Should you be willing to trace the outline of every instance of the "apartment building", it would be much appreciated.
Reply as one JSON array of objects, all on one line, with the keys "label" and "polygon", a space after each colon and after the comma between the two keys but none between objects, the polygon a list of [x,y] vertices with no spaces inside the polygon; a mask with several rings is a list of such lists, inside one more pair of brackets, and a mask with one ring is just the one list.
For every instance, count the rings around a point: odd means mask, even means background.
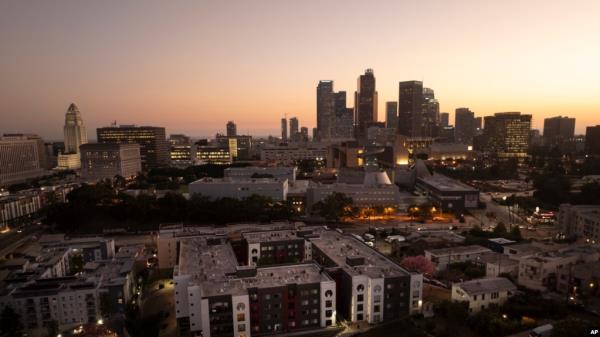
[{"label": "apartment building", "polygon": [[472,280],[464,282],[452,284],[451,297],[451,301],[462,302],[468,302],[469,313],[476,313],[492,305],[502,305],[511,296],[515,293],[517,288],[511,281],[506,278],[500,277],[492,277]]}]

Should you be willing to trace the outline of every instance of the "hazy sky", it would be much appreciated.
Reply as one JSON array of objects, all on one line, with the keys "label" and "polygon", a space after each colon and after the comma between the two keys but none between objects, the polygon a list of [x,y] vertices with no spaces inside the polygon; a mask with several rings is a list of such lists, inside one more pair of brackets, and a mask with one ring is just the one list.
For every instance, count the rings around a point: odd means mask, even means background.
[{"label": "hazy sky", "polygon": [[185,133],[193,136],[208,135],[223,130],[228,119],[236,120],[239,132],[258,134],[279,134],[279,118],[297,116],[302,126],[314,127],[315,121],[315,89],[319,79],[335,80],[335,90],[355,91],[357,77],[367,68],[374,68],[379,94],[379,120],[384,120],[385,101],[398,99],[398,81],[417,79],[434,89],[443,111],[451,111],[460,106],[470,107],[479,116],[501,111],[520,111],[533,114],[534,127],[541,127],[544,117],[562,114],[577,118],[577,131],[582,132],[587,124],[600,124],[600,1],[527,0],[353,1],[316,0],[165,1],[90,1],[0,0],[0,132],[34,132],[50,139],[61,139],[65,111],[71,101],[79,105],[90,138],[95,138],[95,129],[117,119],[117,123],[165,126],[168,133]]}]

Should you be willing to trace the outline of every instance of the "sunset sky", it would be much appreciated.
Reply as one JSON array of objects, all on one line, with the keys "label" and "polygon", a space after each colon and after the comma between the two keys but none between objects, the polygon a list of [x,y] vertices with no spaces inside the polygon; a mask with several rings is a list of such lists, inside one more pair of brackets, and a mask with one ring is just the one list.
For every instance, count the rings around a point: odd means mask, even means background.
[{"label": "sunset sky", "polygon": [[35,132],[49,139],[61,139],[65,113],[69,103],[75,102],[80,108],[91,139],[95,139],[95,128],[111,123],[165,126],[168,133],[183,133],[193,136],[211,136],[224,129],[227,120],[236,120],[238,132],[258,135],[279,134],[279,120],[285,114],[298,117],[302,126],[314,127],[315,121],[315,89],[319,79],[335,80],[335,89],[354,93],[357,77],[367,68],[374,68],[379,96],[379,120],[384,121],[385,101],[398,100],[398,81],[423,80],[426,86],[434,89],[443,111],[453,112],[456,107],[468,106],[479,116],[501,111],[518,111],[533,114],[534,127],[541,128],[545,116],[565,115],[577,118],[576,131],[582,133],[587,125],[600,123],[600,1],[560,0],[470,1],[456,0],[422,1],[243,0],[239,1],[99,1],[58,1],[0,0],[0,132]]}]

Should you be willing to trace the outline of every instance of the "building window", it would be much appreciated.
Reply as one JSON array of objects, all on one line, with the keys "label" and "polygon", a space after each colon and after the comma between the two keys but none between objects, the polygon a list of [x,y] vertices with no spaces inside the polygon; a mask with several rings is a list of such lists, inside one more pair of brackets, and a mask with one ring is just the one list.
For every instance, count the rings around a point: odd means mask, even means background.
[{"label": "building window", "polygon": [[357,289],[357,292],[363,292],[364,290],[364,285],[360,284],[359,284],[356,289]]},{"label": "building window", "polygon": [[332,301],[330,300],[326,300],[325,305],[327,308],[332,307]]},{"label": "building window", "polygon": [[499,297],[499,293],[498,292],[495,292],[491,293],[491,298],[493,299],[497,299]]},{"label": "building window", "polygon": [[357,307],[357,311],[363,311],[363,304],[358,304]]},{"label": "building window", "polygon": [[238,311],[242,311],[245,310],[245,304],[243,303],[238,303],[237,308]]},{"label": "building window", "polygon": [[330,298],[328,297],[332,297],[333,293],[332,290],[326,290],[325,293],[325,297]]},{"label": "building window", "polygon": [[243,313],[238,313],[237,315],[237,319],[238,323],[240,321],[245,321],[245,314]]},{"label": "building window", "polygon": [[374,308],[374,312],[380,312],[380,306],[379,305],[375,305]]},{"label": "building window", "polygon": [[329,318],[332,316],[332,310],[326,310],[326,317]]},{"label": "building window", "polygon": [[244,324],[239,324],[238,327],[238,331],[240,332],[244,332],[246,329],[246,325]]},{"label": "building window", "polygon": [[357,301],[359,302],[363,302],[364,300],[364,296],[363,294],[359,294],[358,296],[357,294]]}]

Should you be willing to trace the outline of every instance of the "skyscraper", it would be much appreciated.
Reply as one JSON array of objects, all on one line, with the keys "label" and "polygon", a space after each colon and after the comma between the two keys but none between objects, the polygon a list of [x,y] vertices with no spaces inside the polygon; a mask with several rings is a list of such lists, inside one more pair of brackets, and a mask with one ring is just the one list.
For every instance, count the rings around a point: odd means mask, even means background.
[{"label": "skyscraper", "polygon": [[590,126],[586,128],[585,143],[585,150],[586,154],[596,156],[600,155],[600,124],[595,126]]},{"label": "skyscraper", "polygon": [[392,128],[396,129],[398,126],[398,103],[394,101],[389,101],[391,102],[386,102],[386,128]]},{"label": "skyscraper", "polygon": [[290,136],[292,137],[299,132],[299,123],[298,118],[294,117],[292,117],[289,122],[290,126]]},{"label": "skyscraper", "polygon": [[329,141],[348,140],[353,138],[354,130],[354,114],[353,110],[346,107],[346,91],[333,92],[333,81],[320,81],[317,87],[317,131],[316,135],[318,140],[323,141]]},{"label": "skyscraper", "polygon": [[423,105],[424,101],[423,88],[423,83],[420,81],[405,81],[399,83],[398,119],[398,134],[408,137],[422,137],[423,113]]},{"label": "skyscraper", "polygon": [[352,139],[354,134],[354,114],[353,109],[346,107],[346,91],[340,91],[333,94],[334,104],[334,113],[331,120],[331,128],[330,139],[338,141]]},{"label": "skyscraper", "polygon": [[229,137],[238,135],[237,134],[237,127],[234,121],[228,121],[226,125],[226,135]]},{"label": "skyscraper", "polygon": [[440,127],[448,127],[449,125],[449,113],[445,112],[441,112],[440,115]]},{"label": "skyscraper", "polygon": [[377,109],[378,105],[378,94],[376,90],[376,82],[373,71],[372,69],[366,69],[365,73],[359,76],[357,86],[357,90],[355,93],[355,113],[356,135],[356,139],[364,139],[366,136],[366,131],[370,124],[378,121],[378,113]]},{"label": "skyscraper", "polygon": [[531,122],[531,115],[525,115],[518,112],[504,112],[502,113],[497,113],[493,116],[486,116],[484,119],[485,127],[483,131],[482,140],[480,147],[481,150],[495,154],[500,158],[509,158],[513,157],[522,158],[526,157],[529,145]]},{"label": "skyscraper", "polygon": [[457,108],[455,111],[455,141],[459,143],[472,145],[475,129],[475,120],[474,113],[468,108],[465,107],[461,108]]},{"label": "skyscraper", "polygon": [[327,80],[323,80],[318,83],[317,90],[316,110],[317,112],[317,130],[316,135],[318,139],[329,139],[330,137],[331,120],[334,112],[333,87],[333,81]]},{"label": "skyscraper", "polygon": [[434,90],[430,88],[424,88],[423,95],[423,117],[421,127],[421,137],[436,137],[438,133],[439,125],[439,103],[437,99],[435,99]]},{"label": "skyscraper", "polygon": [[544,119],[543,140],[544,146],[562,151],[565,151],[565,145],[574,137],[575,125],[575,118],[558,116],[556,117],[548,118]]},{"label": "skyscraper", "polygon": [[306,127],[301,127],[300,132],[301,137],[301,141],[306,142],[308,141],[309,137],[308,132],[308,128]]},{"label": "skyscraper", "polygon": [[286,142],[288,139],[287,120],[286,118],[282,118],[281,121],[281,138],[283,142]]},{"label": "skyscraper", "polygon": [[65,149],[65,153],[69,154],[74,153],[79,153],[79,146],[87,143],[87,135],[85,127],[83,123],[81,115],[79,110],[75,104],[71,103],[67,111],[65,116],[64,135]]},{"label": "skyscraper", "polygon": [[161,127],[122,125],[120,126],[114,126],[98,128],[97,133],[98,143],[139,144],[140,148],[142,167],[145,170],[153,168],[168,166],[170,161],[169,146],[166,137],[165,128]]}]

